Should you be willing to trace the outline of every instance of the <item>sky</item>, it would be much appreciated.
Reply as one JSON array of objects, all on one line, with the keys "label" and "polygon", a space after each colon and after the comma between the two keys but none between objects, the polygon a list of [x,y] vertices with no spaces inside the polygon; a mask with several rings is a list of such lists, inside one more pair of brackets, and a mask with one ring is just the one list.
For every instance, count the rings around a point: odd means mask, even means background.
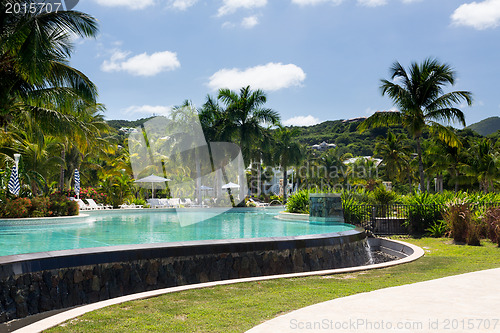
[{"label": "sky", "polygon": [[92,15],[99,21],[100,33],[96,39],[76,39],[71,65],[85,73],[99,88],[99,102],[106,106],[105,119],[135,119],[168,113],[171,108],[189,99],[197,108],[203,105],[208,95],[216,97],[219,88],[228,88],[236,91],[249,84],[253,90],[262,89],[267,95],[266,106],[278,112],[284,125],[307,126],[325,121],[369,116],[377,111],[398,109],[380,91],[380,79],[389,79],[389,69],[396,60],[406,68],[413,62],[421,62],[427,58],[435,58],[450,65],[456,72],[456,84],[445,91],[466,90],[473,93],[474,103],[472,107],[461,105],[469,124],[500,114],[500,0],[328,0],[81,0],[74,9]]}]

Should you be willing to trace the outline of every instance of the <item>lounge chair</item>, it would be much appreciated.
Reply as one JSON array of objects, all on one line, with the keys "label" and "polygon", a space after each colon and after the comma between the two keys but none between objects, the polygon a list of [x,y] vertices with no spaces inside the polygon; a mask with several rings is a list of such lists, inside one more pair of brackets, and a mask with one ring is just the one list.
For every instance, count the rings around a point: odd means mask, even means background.
[{"label": "lounge chair", "polygon": [[91,210],[91,207],[86,204],[80,199],[79,199],[74,200],[77,202],[80,210]]},{"label": "lounge chair", "polygon": [[270,205],[270,203],[266,203],[254,200],[253,198],[249,198],[248,201],[256,205],[256,207],[266,207]]},{"label": "lounge chair", "polygon": [[171,207],[167,200],[166,202],[165,200],[167,199],[149,199],[146,201],[150,204],[151,208],[169,208]]},{"label": "lounge chair", "polygon": [[137,205],[133,203],[129,204],[123,204],[119,206],[121,210],[122,209],[142,209],[143,207],[143,205]]},{"label": "lounge chair", "polygon": [[86,199],[89,204],[90,208],[93,209],[97,210],[108,209],[112,209],[113,207],[109,205],[98,204],[92,199]]},{"label": "lounge chair", "polygon": [[179,208],[181,206],[181,202],[180,198],[171,198],[173,199],[168,199],[168,204],[173,207],[175,208]]}]

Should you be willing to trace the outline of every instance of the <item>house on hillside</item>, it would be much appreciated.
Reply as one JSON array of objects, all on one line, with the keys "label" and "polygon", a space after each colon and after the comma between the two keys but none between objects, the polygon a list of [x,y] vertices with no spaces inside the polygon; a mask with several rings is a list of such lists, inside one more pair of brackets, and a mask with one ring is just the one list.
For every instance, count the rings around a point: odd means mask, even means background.
[{"label": "house on hillside", "polygon": [[317,150],[321,152],[328,151],[326,150],[332,149],[336,147],[336,144],[330,144],[323,141],[322,143],[311,146],[312,149]]}]

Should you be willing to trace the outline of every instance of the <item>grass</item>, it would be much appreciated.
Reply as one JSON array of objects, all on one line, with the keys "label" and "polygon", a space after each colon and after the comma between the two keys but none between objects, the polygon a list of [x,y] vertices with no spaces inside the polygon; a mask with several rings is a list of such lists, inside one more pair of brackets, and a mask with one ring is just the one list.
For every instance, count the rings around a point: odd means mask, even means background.
[{"label": "grass", "polygon": [[122,332],[126,331],[151,332],[243,332],[267,320],[296,309],[313,304],[336,298],[369,291],[423,281],[480,270],[500,267],[500,249],[490,242],[483,241],[483,246],[477,247],[451,244],[450,239],[441,238],[403,239],[425,249],[426,254],[423,258],[411,263],[383,269],[361,272],[335,275],[285,279],[247,283],[174,293],[154,298],[130,302],[92,312],[51,329],[47,332]]}]

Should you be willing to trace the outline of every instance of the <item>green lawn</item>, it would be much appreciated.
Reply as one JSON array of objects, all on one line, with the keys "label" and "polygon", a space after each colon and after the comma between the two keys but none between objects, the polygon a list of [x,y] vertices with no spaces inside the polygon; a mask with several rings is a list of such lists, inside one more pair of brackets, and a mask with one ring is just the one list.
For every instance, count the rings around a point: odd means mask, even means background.
[{"label": "green lawn", "polygon": [[453,245],[449,239],[421,238],[423,239],[403,239],[425,249],[427,255],[414,262],[389,268],[355,273],[276,280],[238,284],[174,293],[154,298],[126,303],[93,312],[49,330],[49,332],[126,332],[130,331],[143,332],[243,332],[262,322],[287,312],[309,305],[336,298],[373,290],[439,278],[469,272],[500,267],[500,249],[492,243],[483,241],[483,246],[475,247],[460,245]]}]

